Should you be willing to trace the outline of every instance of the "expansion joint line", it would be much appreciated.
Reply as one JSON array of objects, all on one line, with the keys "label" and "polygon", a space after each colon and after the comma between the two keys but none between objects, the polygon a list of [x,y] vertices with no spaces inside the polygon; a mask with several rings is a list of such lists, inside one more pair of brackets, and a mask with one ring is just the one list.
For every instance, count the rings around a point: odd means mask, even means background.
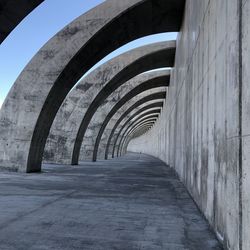
[{"label": "expansion joint line", "polygon": [[242,70],[243,62],[243,58],[242,60],[243,54],[242,43],[243,33],[242,35],[243,29],[243,1],[239,0],[238,4],[239,12],[239,28],[238,26],[239,32],[239,53],[239,104],[239,250],[242,250],[243,230],[243,223],[242,210],[243,206],[242,201],[242,177],[243,175],[242,170],[243,172],[242,165],[243,161],[242,158],[242,102],[243,74]]}]

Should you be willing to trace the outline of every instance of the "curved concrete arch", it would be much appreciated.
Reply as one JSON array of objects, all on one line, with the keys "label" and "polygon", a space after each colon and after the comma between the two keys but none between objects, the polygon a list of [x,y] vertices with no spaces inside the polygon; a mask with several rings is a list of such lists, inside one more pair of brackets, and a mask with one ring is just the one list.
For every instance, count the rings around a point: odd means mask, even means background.
[{"label": "curved concrete arch", "polygon": [[142,134],[146,133],[146,132],[152,128],[156,121],[157,120],[153,121],[146,122],[142,124],[137,127],[132,131],[125,137],[123,142],[120,147],[119,151],[117,153],[117,157],[118,157],[124,154],[126,150],[125,150],[130,140],[136,137],[139,137],[141,134],[138,135],[137,133],[142,130],[143,131]]},{"label": "curved concrete arch", "polygon": [[[84,135],[82,142],[79,158],[80,161],[93,160],[93,155],[95,140],[98,134],[103,122],[110,111],[119,101],[127,92],[132,91],[136,87],[142,83],[152,80],[158,77],[170,75],[168,70],[161,70],[159,71],[147,72],[136,76],[125,83],[118,88],[107,97],[104,101],[97,109],[93,116],[89,121],[88,126]],[[121,114],[125,113],[129,105],[146,95],[148,93],[142,93],[129,100],[126,104],[119,109],[108,125],[107,129],[105,130],[101,140],[100,145],[98,152],[98,157],[104,158],[107,139],[110,131],[117,118]],[[160,90],[153,89],[148,92],[155,92]]]},{"label": "curved concrete arch", "polygon": [[129,80],[138,75],[144,72],[154,69],[166,67],[173,67],[175,51],[175,41],[164,42],[165,48],[149,54],[142,57],[128,65],[109,81],[98,94],[92,102],[84,116],[77,134],[73,151],[72,160],[72,165],[77,165],[79,160],[80,151],[83,139],[90,122],[98,108],[112,92],[116,90],[120,86]]},{"label": "curved concrete arch", "polygon": [[[149,112],[151,113],[150,114],[155,116],[156,117],[160,116],[159,115],[160,110],[153,110]],[[106,140],[107,142],[106,138],[104,139],[105,143],[104,143],[106,147]],[[97,160],[97,156],[96,159],[93,161]]]},{"label": "curved concrete arch", "polygon": [[139,121],[137,124],[132,125],[132,127],[130,126],[126,128],[126,129],[122,134],[120,140],[118,144],[116,155],[118,156],[120,151],[121,151],[121,148],[124,143],[124,140],[125,142],[127,136],[132,130],[138,126],[142,125],[140,123]]},{"label": "curved concrete arch", "polygon": [[21,0],[15,1],[17,0],[0,0],[0,45],[5,39],[20,22],[31,12],[39,5],[45,0]]},{"label": "curved concrete arch", "polygon": [[117,153],[117,157],[118,155],[120,150],[126,139],[126,138],[131,132],[134,128],[141,125],[141,123],[145,122],[148,119],[146,118],[145,120],[141,121],[138,122],[134,124],[133,122],[130,126],[129,125],[123,133],[121,137],[120,142],[118,144]]},{"label": "curved concrete arch", "polygon": [[[150,114],[154,114],[156,113],[160,114],[161,110],[162,109],[153,109],[149,108],[145,109],[149,111],[143,112],[137,112],[128,119],[122,126],[119,130],[119,132],[117,134],[118,139],[121,133],[128,124],[129,126],[129,121],[130,123],[132,119],[133,121],[131,122],[137,121],[142,118]],[[151,106],[150,104],[149,106]]]},{"label": "curved concrete arch", "polygon": [[[105,152],[105,159],[109,158],[108,157],[110,144],[116,130],[122,121],[132,112],[137,108],[142,105],[147,105],[147,102],[150,101],[154,100],[153,98],[152,100],[144,99],[145,100],[140,100],[127,109],[121,116],[117,121],[112,130],[109,136],[106,149]],[[141,109],[137,111],[139,113],[144,111],[145,110],[156,107],[161,107],[163,106],[163,102],[154,102],[156,103],[151,103],[146,106],[142,107]],[[115,146],[117,139],[114,139],[113,147],[114,146]],[[112,151],[112,157],[114,157],[114,148]],[[154,99],[158,100],[158,98]],[[118,136],[114,137],[117,138],[117,137]]]},{"label": "curved concrete arch", "polygon": [[127,148],[131,140],[137,138],[135,137],[139,137],[146,133],[153,127],[154,123],[151,123],[153,124],[143,126],[137,130],[133,133],[131,135],[127,140],[123,147],[122,151],[121,149],[120,156],[121,156],[127,152]]},{"label": "curved concrete arch", "polygon": [[164,75],[149,80],[139,85],[133,89],[122,98],[110,111],[103,122],[98,134],[96,138],[93,155],[93,161],[96,161],[99,144],[102,137],[104,131],[110,120],[117,111],[126,103],[131,99],[137,95],[147,90],[160,87],[167,87],[169,84],[170,76],[168,75]]},{"label": "curved concrete arch", "polygon": [[138,124],[142,122],[152,118],[154,119],[158,119],[159,117],[159,113],[154,113],[150,114],[146,115],[148,116],[144,116],[139,119],[132,122],[128,127],[131,125],[132,128],[133,124],[137,124],[136,123]]},{"label": "curved concrete arch", "polygon": [[[93,160],[93,153],[96,139],[103,122],[106,118],[109,112],[116,104],[110,106],[109,103],[105,103],[105,105],[101,105],[97,112],[96,111],[97,117],[96,114],[91,121],[86,132],[81,148],[80,154],[79,161]],[[100,142],[99,147],[97,158],[104,159],[105,151],[107,140],[112,128],[121,115],[125,112],[127,108],[145,96],[158,92],[162,91],[166,91],[166,87],[159,87],[157,88],[153,88],[140,93],[132,98],[119,109],[110,120],[104,132]],[[116,98],[116,103],[118,103],[122,96],[117,95]]]},{"label": "curved concrete arch", "polygon": [[[133,136],[133,138],[139,137],[148,132],[151,128],[152,127],[147,127],[149,128],[143,128],[145,129],[142,128],[134,133]],[[127,143],[124,149],[125,152],[127,152],[127,145],[128,145]],[[128,143],[130,142],[129,140]]]},{"label": "curved concrete arch", "polygon": [[[138,107],[137,105],[135,108],[131,107],[118,119],[116,123],[112,129],[108,139],[107,141],[107,145],[105,151],[105,159],[108,159],[109,150],[111,142],[112,138],[113,140],[113,135],[114,135],[117,128],[121,123],[122,120],[126,118],[129,114],[134,111],[134,109]],[[132,114],[128,119],[129,121],[138,115],[144,112],[144,111],[156,108],[160,108],[163,106],[163,102],[155,102],[157,103],[152,103],[148,105],[143,107]]]},{"label": "curved concrete arch", "polygon": [[[119,150],[119,152],[117,152],[117,157],[121,156],[126,153],[126,149],[130,141],[131,140],[135,138],[140,136],[148,131],[154,126],[155,122],[156,121],[154,121],[142,125],[137,128],[126,137],[121,146]],[[140,133],[139,133],[141,130],[144,132]],[[138,136],[138,132],[139,134]]]},{"label": "curved concrete arch", "polygon": [[[112,157],[113,159],[114,150],[117,141],[121,133],[121,132],[128,123],[133,119],[137,117],[141,114],[143,115],[145,112],[146,111],[151,112],[147,110],[157,110],[157,109],[153,109],[158,107],[161,108],[163,104],[163,102],[155,102],[143,107],[132,115],[123,123],[118,130],[119,131],[115,134],[116,128],[117,130],[117,126],[115,126],[112,130],[108,139],[108,141],[106,149],[106,160],[108,157],[108,153],[110,144],[112,139],[114,140],[113,142]],[[159,112],[161,112],[161,109],[159,109],[158,108]],[[120,121],[118,125],[121,123]],[[114,137],[114,133],[115,135]]]},{"label": "curved concrete arch", "polygon": [[127,141],[126,142],[125,146],[123,150],[123,152],[127,152],[126,151],[127,146],[131,139],[133,139],[140,136],[145,133],[146,133],[151,129],[154,124],[154,122],[151,123],[150,122],[148,126],[146,123],[144,127],[144,125],[134,131],[132,132],[134,133],[131,133]]},{"label": "curved concrete arch", "polygon": [[160,112],[161,114],[161,109],[152,109],[154,110],[150,110],[138,116],[131,121],[127,121],[126,124],[123,125],[123,129],[127,127],[125,126],[129,126],[136,122],[143,120],[145,117],[145,119],[152,116],[159,117]]},{"label": "curved concrete arch", "polygon": [[[161,92],[153,94],[152,94],[143,98],[130,107],[128,110],[130,113],[130,110],[133,110],[134,108],[139,106],[143,104],[143,103],[147,103],[149,101],[162,99],[162,100],[166,98],[166,92]],[[112,153],[112,157],[114,157],[117,141],[119,137],[117,136],[114,143]],[[122,117],[121,121],[123,119]],[[120,120],[119,118],[118,122]]]},{"label": "curved concrete arch", "polygon": [[129,138],[134,136],[135,132],[136,133],[143,128],[147,126],[150,126],[150,129],[152,125],[153,127],[153,124],[157,121],[157,117],[156,119],[152,119],[152,118],[148,120],[146,120],[136,127],[129,132],[124,139],[123,144],[122,146],[121,144],[121,153],[123,150],[124,146]]},{"label": "curved concrete arch", "polygon": [[122,139],[121,141],[126,139],[125,138],[130,134],[130,132],[131,134],[133,130],[139,126],[150,120],[155,120],[153,121],[157,120],[157,119],[159,115],[157,115],[153,114],[153,115],[148,116],[140,119],[140,120],[132,122],[126,129],[123,134]]},{"label": "curved concrete arch", "polygon": [[[125,67],[134,61],[141,57],[162,49],[166,48],[166,44],[161,42],[136,48],[117,56],[106,62],[85,76],[72,90],[65,99],[56,116],[47,139],[43,157],[44,162],[51,163],[70,164],[74,145],[80,125],[85,114],[91,103],[98,94],[109,81]],[[102,117],[106,116],[113,105],[128,91],[139,84],[139,83],[158,76],[170,74],[169,70],[161,70],[157,71],[144,73],[128,81],[111,93],[98,109],[91,120],[87,129],[85,135],[81,149],[81,160],[85,160],[92,156],[94,143],[92,134],[98,133],[97,129],[101,125]]]},{"label": "curved concrete arch", "polygon": [[[33,172],[41,170],[41,166],[43,151],[50,128],[56,114],[65,97],[81,76],[97,62],[110,52],[128,42],[140,37],[161,32],[175,31],[179,31],[182,19],[182,15],[184,7],[184,0],[126,0],[117,2],[116,0],[109,0],[84,14],[68,25],[61,31],[54,36],[33,58],[21,74],[16,81],[3,105],[1,112],[1,124],[6,124],[0,129],[3,136],[0,145],[0,164],[8,168],[17,169],[21,171]],[[6,108],[9,112],[3,112]]]},{"label": "curved concrete arch", "polygon": [[[130,140],[131,139],[132,139],[141,135],[140,133],[138,136],[138,132],[139,134],[142,130],[143,132],[141,133],[145,133],[151,129],[155,123],[155,121],[151,121],[153,122],[148,122],[144,124],[143,124],[130,133],[128,137],[126,139],[126,145]],[[126,146],[125,147],[126,149]],[[124,152],[124,149],[123,150]]]}]

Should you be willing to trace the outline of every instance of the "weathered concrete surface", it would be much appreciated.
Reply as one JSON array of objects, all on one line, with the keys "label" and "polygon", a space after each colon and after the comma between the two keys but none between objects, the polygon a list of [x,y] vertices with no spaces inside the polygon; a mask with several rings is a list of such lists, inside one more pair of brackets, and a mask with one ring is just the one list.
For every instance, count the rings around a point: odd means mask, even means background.
[{"label": "weathered concrete surface", "polygon": [[[145,134],[152,129],[156,122],[157,121],[146,121],[139,124],[136,124],[136,126],[132,126],[132,128],[128,128],[130,129],[124,134],[124,136],[118,145],[117,156],[121,156],[125,154],[126,154],[128,146],[131,140],[132,140]],[[140,153],[142,152],[140,151],[139,151]]]},{"label": "weathered concrete surface", "polygon": [[[207,1],[187,0],[183,25],[177,41],[176,60],[165,105],[160,118],[150,132],[130,143],[129,150],[139,150],[143,152],[149,152],[170,164],[176,171],[189,190],[195,200],[227,249],[237,250],[242,249],[249,249],[249,203],[249,180],[247,176],[249,169],[248,153],[249,147],[243,147],[245,166],[245,180],[242,185],[246,192],[241,201],[241,174],[240,132],[241,128],[240,121],[240,104],[241,94],[239,45],[240,31],[240,1],[233,0],[229,1]],[[249,77],[246,72],[244,95],[244,104],[245,128],[249,129]],[[243,9],[245,13],[245,25],[249,31],[249,1],[245,1],[245,5]],[[243,64],[247,73],[249,70],[249,53],[243,51],[246,60]],[[248,31],[242,35],[246,38],[245,48],[249,45]],[[243,221],[241,217],[241,209],[242,201],[244,205]],[[242,132],[248,135],[247,129]],[[244,142],[247,144],[247,137]]]},{"label": "weathered concrete surface", "polygon": [[[132,140],[142,136],[143,135],[144,135],[149,131],[152,129],[156,122],[157,121],[151,121],[147,122],[146,122],[139,125],[134,128],[125,136],[123,142],[122,140],[118,148],[117,155],[117,156],[121,156],[126,154],[127,153],[127,149],[130,142]],[[140,151],[139,153],[141,153]]]},{"label": "weathered concrete surface", "polygon": [[[149,119],[147,120],[142,122],[138,124],[137,124],[131,128],[128,129],[130,130],[125,132],[127,133],[122,137],[117,149],[117,156],[121,156],[124,154],[127,142],[129,137],[134,138],[139,136],[134,136],[137,135],[139,132],[141,135],[145,133],[145,130],[149,130],[155,123],[157,119]],[[141,132],[142,131],[144,132]]]},{"label": "weathered concrete surface", "polygon": [[167,67],[172,67],[174,63],[175,51],[175,41],[161,42],[162,49],[160,45],[153,51],[150,54],[149,52],[145,55],[132,62],[131,63],[127,62],[127,66],[120,70],[103,88],[98,94],[92,102],[85,114],[83,119],[81,122],[74,145],[72,157],[72,165],[77,165],[79,160],[80,152],[83,140],[87,129],[93,117],[97,116],[97,111],[99,107],[103,104],[108,96],[118,88],[128,81],[142,73],[155,69]]},{"label": "weathered concrete surface", "polygon": [[0,175],[0,250],[22,250],[55,249],[72,250],[76,249],[93,250],[122,249],[136,250],[140,249],[155,250],[161,249],[182,250],[221,249],[219,244],[181,182],[176,177],[173,171],[162,162],[149,156],[132,154],[115,161],[102,161],[95,163],[86,163],[78,167],[49,165],[43,167],[44,172],[40,175],[35,174],[25,175],[21,173],[8,173]]},{"label": "weathered concrete surface", "polygon": [[148,122],[147,118],[144,118],[140,120],[131,124],[125,128],[122,132],[120,139],[117,143],[118,144],[117,151],[115,154],[118,156],[122,155],[125,150],[126,152],[126,145],[128,140],[132,139],[134,134],[133,133],[136,129],[136,131],[141,128],[145,125],[152,125],[155,123],[155,119],[153,122]]},{"label": "weathered concrete surface", "polygon": [[184,4],[184,0],[126,0],[122,1],[108,0],[102,4],[84,14],[68,25],[40,49],[23,71],[16,81],[2,107],[0,115],[0,165],[9,169],[13,169],[30,172],[35,171],[40,171],[44,148],[49,131],[55,116],[64,99],[74,85],[82,76],[87,71],[97,62],[109,53],[128,42],[140,37],[161,32],[174,31],[178,31],[180,27],[181,23]]},{"label": "weathered concrete surface", "polygon": [[[163,104],[163,101],[166,97],[166,92],[161,92],[163,93],[158,93],[147,96],[141,99],[137,102],[135,103],[130,107],[127,110],[122,116],[121,115],[117,121],[118,124],[122,121],[124,116],[123,115],[126,114],[127,116],[126,112],[130,113],[132,109],[133,111],[136,106],[136,108],[139,107],[144,108],[145,106],[153,104],[152,103],[152,101],[154,101],[153,103],[160,101],[161,103],[162,104]],[[113,144],[112,157],[114,156],[114,151],[116,150],[117,140],[118,140],[120,136],[118,133],[116,136]],[[112,129],[116,128],[117,124],[115,124]],[[110,135],[111,137],[111,132]],[[160,106],[162,107],[162,105]],[[108,147],[108,144],[107,145]]]},{"label": "weathered concrete surface", "polygon": [[[163,49],[167,49],[170,46],[175,46],[173,41],[169,43],[161,42],[140,47],[133,49],[114,58],[103,64],[83,78],[68,95],[59,110],[52,125],[46,144],[43,158],[46,163],[56,163],[71,164],[72,154],[77,135],[83,119],[92,102],[108,83],[114,79],[119,72],[140,58]],[[132,89],[140,83],[149,79],[169,73],[169,71],[165,70],[164,71],[152,72],[136,77],[125,83],[116,90],[112,92],[110,90],[110,95],[105,99],[94,118],[90,121],[86,135],[83,141],[82,148],[80,155],[80,159],[83,160],[91,159],[93,151],[94,140],[93,137],[94,131],[97,130],[110,108],[128,91]]]},{"label": "weathered concrete surface", "polygon": [[110,154],[110,157],[113,157],[113,151],[112,146],[114,149],[117,139],[115,138],[119,138],[121,132],[120,132],[127,124],[135,119],[144,115],[152,111],[157,111],[159,114],[161,111],[161,109],[163,105],[163,102],[153,102],[155,103],[148,104],[141,106],[137,103],[127,109],[125,113],[117,120],[110,133],[105,150],[105,159],[108,159]]},{"label": "weathered concrete surface", "polygon": [[[148,108],[148,107],[152,107],[152,103],[151,105],[148,105],[141,109],[140,109],[136,112],[135,112],[124,122],[122,126],[120,126],[119,131],[115,134],[115,138],[116,136],[118,140],[123,130],[127,127],[142,119],[147,117],[150,115],[156,115],[159,117],[160,112],[161,114],[161,109],[152,108]],[[109,137],[110,142],[111,140],[110,135],[111,137],[113,136],[115,131],[117,127],[113,127]],[[108,152],[110,144],[107,143],[106,149],[105,153]],[[118,141],[116,140],[115,139],[113,146],[112,144],[110,145],[114,147],[114,152],[115,150],[115,143]],[[107,158],[105,154],[105,160],[106,159],[108,159],[108,156]],[[161,107],[163,106],[158,106]],[[120,117],[118,120],[119,121]],[[157,104],[156,102],[155,104]],[[160,105],[162,105],[161,103]]]},{"label": "weathered concrete surface", "polygon": [[[105,159],[105,150],[107,143],[108,137],[114,125],[121,115],[131,106],[136,102],[143,98],[156,93],[162,93],[166,92],[166,87],[158,87],[154,88],[152,85],[152,89],[143,92],[137,95],[131,99],[118,110],[108,123],[106,128],[101,139],[98,145],[98,155],[94,158],[95,147],[99,133],[102,128],[103,124],[106,120],[107,116],[114,106],[109,106],[108,110],[106,105],[99,108],[94,117],[89,127],[88,131],[85,136],[83,142],[80,155],[82,160],[96,160],[96,157],[99,159]],[[116,100],[117,104],[121,98]]]},{"label": "weathered concrete surface", "polygon": [[242,3],[242,59],[242,122],[242,171],[242,194],[241,198],[242,208],[242,249],[246,250],[250,249],[250,186],[250,125],[250,86],[249,82],[250,76],[250,0],[243,0]]},{"label": "weathered concrete surface", "polygon": [[[107,143],[105,150],[105,159],[109,159],[109,152],[112,157],[112,149],[110,149],[114,146],[116,138],[117,137],[119,137],[119,131],[122,130],[127,124],[135,119],[142,117],[143,117],[144,113],[146,115],[155,112],[159,114],[163,105],[163,102],[155,102],[153,103],[144,105],[143,107],[139,107],[141,106],[139,104],[135,103],[126,110],[126,112],[121,115],[113,126],[108,138]],[[119,130],[118,129],[119,126]]]},{"label": "weathered concrete surface", "polygon": [[[142,57],[169,47],[169,45],[174,46],[174,42],[166,43],[161,42],[148,45],[137,48],[122,54],[110,60],[102,65],[86,76],[83,80],[79,82],[66,98],[58,112],[51,128],[47,141],[44,153],[44,162],[51,163],[57,163],[70,164],[71,162],[74,145],[80,126],[85,114],[93,101],[102,90],[119,72],[130,64]],[[83,141],[82,148],[80,155],[80,160],[87,160],[92,159],[94,140],[94,136],[97,132],[101,122],[103,121],[107,113],[110,109],[125,93],[144,81],[146,81],[155,77],[169,74],[169,70],[161,70],[163,71],[150,72],[134,78],[125,83],[107,97],[104,101],[94,117],[90,122],[86,135]]]},{"label": "weathered concrete surface", "polygon": [[12,0],[0,0],[0,45],[3,41],[20,22],[34,9],[40,4],[45,0],[31,0],[33,1],[27,0],[18,0],[20,1]]},{"label": "weathered concrete surface", "polygon": [[149,122],[141,125],[136,128],[130,133],[129,134],[125,139],[121,145],[119,152],[118,150],[118,155],[120,156],[125,155],[127,151],[127,147],[131,139],[135,139],[145,134],[152,128],[155,122],[154,120],[153,122]]},{"label": "weathered concrete surface", "polygon": [[[96,136],[94,145],[93,156],[93,161],[97,160],[98,149],[100,153],[100,144],[101,140],[104,140],[104,146],[102,150],[104,154],[109,134],[119,118],[121,117],[121,110],[123,115],[125,108],[125,111],[139,100],[143,99],[143,98],[148,95],[153,93],[148,91],[156,89],[157,91],[161,90],[160,87],[164,91],[169,84],[170,75],[166,71],[166,73],[156,77],[150,79],[141,83],[128,92],[124,94],[116,104],[111,108],[106,117],[103,121],[97,135]],[[105,131],[109,131],[107,136],[105,135]],[[130,102],[133,101],[131,106]]]}]

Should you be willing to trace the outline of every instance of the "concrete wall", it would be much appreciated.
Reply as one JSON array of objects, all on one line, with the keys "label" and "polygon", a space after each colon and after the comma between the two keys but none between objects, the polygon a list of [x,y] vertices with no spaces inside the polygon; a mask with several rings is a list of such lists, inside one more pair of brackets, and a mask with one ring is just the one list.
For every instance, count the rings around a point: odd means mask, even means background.
[{"label": "concrete wall", "polygon": [[[180,178],[186,185],[190,193],[227,249],[250,249],[250,197],[249,192],[250,184],[250,173],[249,169],[250,157],[250,142],[249,138],[250,110],[249,71],[250,59],[250,0],[244,0],[242,10],[240,0],[223,1],[219,0],[187,0],[184,21],[178,38],[175,68],[172,73],[170,86],[161,117],[152,129],[144,135],[131,141],[128,147],[130,151],[139,151],[153,155],[163,160],[176,170]],[[241,41],[243,46],[243,71],[241,71]],[[241,30],[241,17],[243,25]]]},{"label": "concrete wall", "polygon": [[[130,90],[137,85],[150,76],[151,75],[141,75],[138,77],[136,77],[129,82],[132,86],[124,85],[128,88],[117,89],[119,90],[110,96],[112,100],[99,108],[95,114],[87,130],[82,144],[80,156],[80,161],[89,160],[93,160],[93,152],[96,139],[97,135],[102,124],[107,115],[113,106],[120,100],[122,95],[124,95]],[[124,112],[137,101],[144,97],[157,92],[166,91],[166,87],[157,87],[159,88],[154,88],[143,92],[139,94],[130,100],[118,110],[116,114],[112,118],[108,124],[103,134],[102,139],[99,146],[98,153],[98,159],[104,159],[105,150],[108,137],[111,131],[112,127]]]},{"label": "concrete wall", "polygon": [[242,67],[242,129],[242,197],[241,195],[242,203],[242,228],[243,236],[242,234],[243,246],[244,249],[250,249],[250,90],[249,86],[250,72],[250,0],[244,0],[242,4]]}]

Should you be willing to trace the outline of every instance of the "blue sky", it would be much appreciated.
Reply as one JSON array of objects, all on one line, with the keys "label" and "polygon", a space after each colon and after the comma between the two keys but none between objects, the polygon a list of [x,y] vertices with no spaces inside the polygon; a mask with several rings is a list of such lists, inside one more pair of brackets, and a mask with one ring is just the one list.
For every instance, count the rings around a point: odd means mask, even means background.
[{"label": "blue sky", "polygon": [[[16,28],[5,40],[0,46],[0,107],[9,90],[24,67],[35,54],[48,40],[66,25],[80,15],[99,4],[103,2],[103,0],[46,0],[21,22]],[[139,39],[128,44],[115,51],[106,57],[96,65],[99,65],[115,56],[133,48],[158,41],[172,40],[176,38],[176,33],[165,34],[160,34]]]}]

